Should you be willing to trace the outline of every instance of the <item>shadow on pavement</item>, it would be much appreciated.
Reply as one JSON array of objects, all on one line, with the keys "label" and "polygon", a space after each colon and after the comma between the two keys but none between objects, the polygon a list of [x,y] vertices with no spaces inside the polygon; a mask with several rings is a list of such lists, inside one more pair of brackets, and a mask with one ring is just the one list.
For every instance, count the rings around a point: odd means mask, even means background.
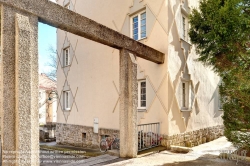
[{"label": "shadow on pavement", "polygon": [[207,155],[204,155],[195,160],[181,162],[169,163],[161,165],[163,166],[250,166],[250,163],[246,161],[238,161],[238,163],[237,164],[237,160],[230,160],[222,159],[218,158],[218,156],[206,154]]}]

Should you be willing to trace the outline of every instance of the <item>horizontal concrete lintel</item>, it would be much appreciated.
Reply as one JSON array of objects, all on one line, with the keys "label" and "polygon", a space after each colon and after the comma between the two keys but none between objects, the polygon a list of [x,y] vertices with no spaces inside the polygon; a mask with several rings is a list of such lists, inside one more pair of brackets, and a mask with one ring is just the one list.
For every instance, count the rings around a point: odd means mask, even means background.
[{"label": "horizontal concrete lintel", "polygon": [[0,3],[12,6],[37,16],[40,22],[47,24],[52,26],[83,37],[114,48],[119,49],[126,49],[133,53],[137,56],[150,61],[160,64],[164,63],[164,59],[165,57],[163,53],[130,38],[120,33],[105,26],[83,16],[65,8],[55,3],[51,2],[47,0],[17,0],[19,1],[13,0],[0,0]]}]

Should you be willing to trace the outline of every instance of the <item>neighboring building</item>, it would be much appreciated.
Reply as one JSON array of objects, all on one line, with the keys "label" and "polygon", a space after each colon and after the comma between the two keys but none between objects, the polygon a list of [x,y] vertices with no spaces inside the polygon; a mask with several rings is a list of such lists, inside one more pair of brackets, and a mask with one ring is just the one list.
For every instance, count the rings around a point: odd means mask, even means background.
[{"label": "neighboring building", "polygon": [[[205,141],[204,139],[210,140],[217,137],[221,134],[223,121],[221,117],[223,113],[219,108],[219,104],[218,86],[220,79],[213,71],[195,60],[199,57],[195,52],[195,46],[190,44],[188,36],[188,17],[191,7],[198,7],[198,1],[182,0],[175,1],[171,0],[86,0],[82,1],[64,0],[58,0],[58,4],[98,22],[136,40],[165,53],[165,63],[160,65],[145,60],[138,57],[130,57],[135,60],[138,65],[138,124],[160,123],[160,134],[170,136],[175,135],[175,137],[164,137],[163,144],[166,145],[172,144],[181,145],[184,143],[184,137],[189,137],[191,143],[195,145]],[[59,30],[57,32],[58,42],[57,49],[59,54],[57,80],[58,91],[60,98],[60,102],[57,113],[58,119],[57,129],[56,133],[57,143],[68,144],[72,144],[76,146],[97,146],[101,137],[105,135],[110,135],[119,133],[119,50],[114,49],[109,47],[72,34]],[[98,133],[93,132],[96,128]]]},{"label": "neighboring building", "polygon": [[43,74],[43,73],[39,75],[39,123],[40,125],[44,125],[51,122],[57,122],[57,111],[56,113],[57,107],[57,91],[56,82],[52,80],[45,74]]}]

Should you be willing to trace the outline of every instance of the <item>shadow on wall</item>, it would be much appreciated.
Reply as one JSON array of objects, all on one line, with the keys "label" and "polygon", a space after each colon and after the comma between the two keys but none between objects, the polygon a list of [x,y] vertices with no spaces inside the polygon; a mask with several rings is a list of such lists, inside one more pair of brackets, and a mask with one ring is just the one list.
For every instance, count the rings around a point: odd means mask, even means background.
[{"label": "shadow on wall", "polygon": [[214,109],[213,116],[215,118],[220,117],[221,116],[223,112],[221,111],[219,111],[219,97],[218,88],[216,88],[215,91],[214,91],[212,96],[209,102],[209,105],[211,102],[215,103],[212,105],[214,106],[213,111]]},{"label": "shadow on wall", "polygon": [[[184,115],[184,119],[183,117],[183,113],[181,112],[175,96],[175,87],[176,87],[181,75],[182,70],[184,69],[185,63],[184,53],[182,48],[181,47],[178,30],[175,20],[175,16],[173,12],[171,11],[176,11],[179,5],[179,4],[177,1],[176,3],[173,7],[173,9],[170,7],[173,5],[168,5],[168,11],[169,21],[168,28],[169,36],[172,36],[172,38],[169,44],[173,45],[174,47],[174,51],[179,54],[177,55],[181,62],[181,64],[175,77],[173,81],[173,86],[172,88],[170,85],[172,84],[171,81],[172,81],[170,77],[169,80],[169,87],[168,86],[169,91],[171,90],[172,92],[169,92],[169,96],[168,97],[169,99],[168,110],[172,111],[172,117],[171,121],[175,123],[176,126],[178,126],[180,132],[182,133],[186,131],[186,125],[188,124],[189,116],[190,115]],[[168,4],[171,4],[170,0],[169,2],[168,0]]]},{"label": "shadow on wall", "polygon": [[[176,123],[174,124],[177,126],[178,126],[180,133],[182,133],[186,131],[186,128],[184,119],[182,117],[182,112],[181,112],[178,104],[176,99],[175,98],[175,93],[169,93],[169,98],[170,98],[174,99],[172,101],[171,108],[168,110],[170,110],[172,114],[172,118],[171,121]],[[169,81],[171,81],[170,78]]]},{"label": "shadow on wall", "polygon": [[[185,64],[186,61],[184,57],[186,56],[187,58],[187,55],[185,55],[187,52],[183,50],[182,45],[180,41],[180,36],[178,30],[177,24],[176,22],[174,13],[172,13],[171,5],[168,5],[168,11],[169,19],[168,30],[170,38],[172,35],[172,39],[170,40],[169,38],[170,43],[168,43],[174,46],[174,50],[177,54],[178,52],[178,56],[181,62],[181,64],[177,74],[173,82],[173,85],[176,85],[178,82],[180,75],[181,77],[181,72],[183,71]],[[175,6],[174,4],[173,10],[175,11],[179,5],[179,3],[178,2]],[[169,0],[169,4],[171,3]]]}]

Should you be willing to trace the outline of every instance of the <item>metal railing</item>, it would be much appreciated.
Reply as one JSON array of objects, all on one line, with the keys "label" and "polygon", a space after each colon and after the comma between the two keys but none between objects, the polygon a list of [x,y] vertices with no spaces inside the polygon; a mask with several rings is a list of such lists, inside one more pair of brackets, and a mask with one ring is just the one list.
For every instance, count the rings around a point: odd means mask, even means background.
[{"label": "metal railing", "polygon": [[149,124],[144,124],[138,125],[138,151],[140,151],[151,148],[161,145],[160,144],[161,139],[160,134],[160,123],[151,123]]}]

